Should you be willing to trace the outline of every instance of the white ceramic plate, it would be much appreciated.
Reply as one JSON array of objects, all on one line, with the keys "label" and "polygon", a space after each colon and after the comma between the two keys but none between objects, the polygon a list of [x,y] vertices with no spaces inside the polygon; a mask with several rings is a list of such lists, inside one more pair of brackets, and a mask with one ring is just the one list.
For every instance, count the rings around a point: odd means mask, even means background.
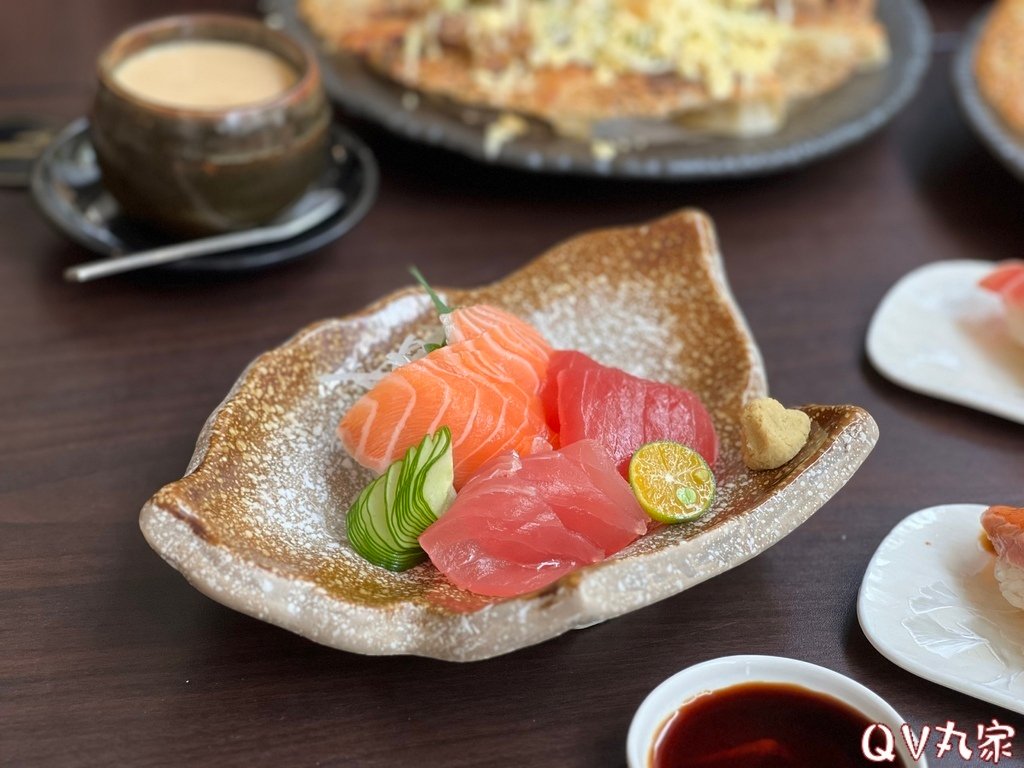
[{"label": "white ceramic plate", "polygon": [[915,270],[904,277],[888,292],[874,315],[867,335],[867,354],[873,365],[883,376],[908,389],[1024,423],[1024,346],[1015,343],[1010,337],[1000,299],[977,286],[978,281],[995,267],[993,262],[960,260],[934,263]]},{"label": "white ceramic plate", "polygon": [[874,647],[891,661],[918,676],[1013,711],[1024,713],[1024,612],[1013,608],[1001,595],[993,571],[995,558],[981,546],[980,516],[986,506],[975,504],[952,504],[922,510],[902,520],[883,541],[868,566],[859,594],[858,614],[861,627]]}]

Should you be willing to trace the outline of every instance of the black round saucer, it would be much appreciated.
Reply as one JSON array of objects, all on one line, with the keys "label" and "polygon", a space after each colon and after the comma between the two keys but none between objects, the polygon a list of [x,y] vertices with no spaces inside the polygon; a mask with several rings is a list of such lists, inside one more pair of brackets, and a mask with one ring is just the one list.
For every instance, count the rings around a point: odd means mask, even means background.
[{"label": "black round saucer", "polygon": [[[174,236],[154,229],[125,215],[118,204],[105,188],[90,138],[88,120],[82,117],[66,127],[40,156],[32,172],[31,191],[40,210],[64,234],[95,253],[114,256],[155,248],[179,242]],[[378,166],[369,148],[357,136],[336,124],[332,128],[329,163],[308,192],[334,187],[343,194],[343,204],[337,213],[303,233],[287,240],[179,262],[159,268],[199,272],[225,272],[258,269],[300,257],[334,240],[349,230],[364,217],[375,200],[379,183]]]}]

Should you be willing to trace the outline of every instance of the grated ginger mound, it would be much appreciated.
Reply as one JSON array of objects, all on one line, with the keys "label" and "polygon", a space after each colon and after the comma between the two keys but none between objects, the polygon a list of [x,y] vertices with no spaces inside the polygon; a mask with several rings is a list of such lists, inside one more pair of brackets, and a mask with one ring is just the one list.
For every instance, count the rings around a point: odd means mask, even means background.
[{"label": "grated ginger mound", "polygon": [[772,398],[760,398],[746,404],[741,415],[741,424],[744,436],[743,453],[745,463],[751,470],[767,470],[779,468],[794,458],[807,442],[810,430],[810,418],[802,411],[786,408]]}]

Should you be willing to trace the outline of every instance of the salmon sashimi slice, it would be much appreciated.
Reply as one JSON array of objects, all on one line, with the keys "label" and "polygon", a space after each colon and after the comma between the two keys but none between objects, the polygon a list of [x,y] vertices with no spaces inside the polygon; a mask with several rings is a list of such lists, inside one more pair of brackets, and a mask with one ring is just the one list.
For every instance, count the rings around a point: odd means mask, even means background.
[{"label": "salmon sashimi slice", "polygon": [[[552,348],[539,332],[528,323],[509,313],[489,305],[474,305],[456,309],[441,316],[448,344],[455,344],[486,335],[518,364],[523,366],[523,382],[530,381],[534,383],[535,391],[539,391],[546,376]],[[527,367],[533,373],[526,373]]]},{"label": "salmon sashimi slice", "polygon": [[577,568],[601,561],[625,547],[647,531],[648,519],[605,450],[597,442],[585,440],[564,448],[521,457],[512,453],[493,458],[465,485],[448,511],[422,534],[419,541],[433,563],[456,586],[479,594],[510,597],[541,589]]},{"label": "salmon sashimi slice", "polygon": [[[483,464],[498,454],[514,450],[524,455],[551,447],[552,434],[546,424],[539,393],[551,348],[530,326],[502,311],[472,307],[453,311],[449,322],[459,340],[398,368],[384,378],[350,408],[337,427],[340,440],[349,454],[365,467],[380,473],[425,436],[446,425],[451,431],[457,490]],[[498,324],[506,317],[515,320],[516,328],[509,332]]]}]

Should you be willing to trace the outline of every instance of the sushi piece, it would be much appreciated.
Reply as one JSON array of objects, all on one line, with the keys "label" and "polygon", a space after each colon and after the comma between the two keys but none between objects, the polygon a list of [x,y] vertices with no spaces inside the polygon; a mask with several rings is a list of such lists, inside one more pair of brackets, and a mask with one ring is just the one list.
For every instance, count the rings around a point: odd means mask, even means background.
[{"label": "sushi piece", "polygon": [[627,477],[629,461],[635,451],[644,444],[659,441],[679,442],[698,452],[709,465],[714,465],[718,454],[718,439],[710,416],[698,396],[688,390],[668,384],[649,381],[598,363],[580,352],[559,351],[552,354],[546,383],[541,392],[545,416],[553,432],[557,432],[560,444],[567,445],[583,439],[594,439],[608,451],[623,477]]},{"label": "sushi piece", "polygon": [[448,321],[454,341],[389,373],[349,409],[338,426],[339,440],[351,456],[363,466],[382,473],[409,448],[444,425],[451,429],[455,471],[456,490],[483,464],[496,455],[514,450],[526,456],[540,448],[550,448],[552,436],[546,424],[538,392],[546,372],[550,348],[539,334],[522,321],[498,310],[472,307],[452,312]]},{"label": "sushi piece", "polygon": [[995,572],[1002,594],[1009,603],[1018,608],[1024,609],[1024,509],[1007,506],[991,506],[982,514],[981,523],[997,554]]},{"label": "sushi piece", "polygon": [[494,459],[465,485],[448,511],[418,539],[434,565],[456,586],[479,594],[510,597],[541,589],[577,568],[603,560],[631,543],[647,530],[648,519],[609,456],[597,442],[585,440],[560,449],[522,457],[510,452]]},{"label": "sushi piece", "polygon": [[1024,345],[1024,261],[1011,260],[1002,263],[993,271],[980,281],[979,286],[999,295],[1002,299],[1005,310],[1008,327],[1011,336],[1020,344]]}]

